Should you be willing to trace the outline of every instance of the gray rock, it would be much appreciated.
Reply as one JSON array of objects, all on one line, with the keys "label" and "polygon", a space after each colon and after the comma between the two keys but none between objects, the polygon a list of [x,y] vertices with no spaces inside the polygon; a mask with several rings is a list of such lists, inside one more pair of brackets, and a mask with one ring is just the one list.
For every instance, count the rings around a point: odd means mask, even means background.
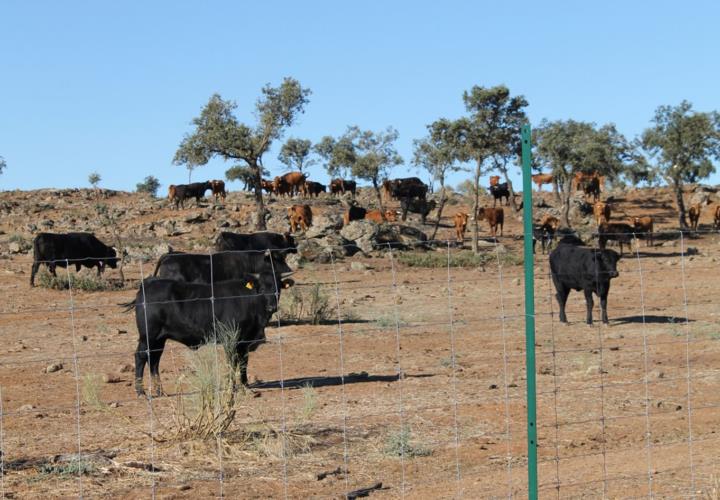
[{"label": "gray rock", "polygon": [[46,367],[45,371],[47,372],[45,373],[53,373],[59,371],[63,369],[63,364],[61,363],[53,363]]},{"label": "gray rock", "polygon": [[314,238],[326,236],[334,233],[338,231],[342,228],[343,224],[342,216],[338,214],[328,214],[322,215],[314,216],[312,225],[305,234],[309,238]]},{"label": "gray rock", "polygon": [[356,221],[352,221],[340,230],[340,235],[347,240],[356,242],[361,239],[363,240],[372,238],[379,232],[379,226],[372,222],[364,220],[358,220]]},{"label": "gray rock", "polygon": [[691,197],[689,203],[689,207],[696,204],[705,205],[710,202],[710,194],[705,191],[696,191]]},{"label": "gray rock", "polygon": [[350,269],[352,270],[359,271],[364,271],[370,269],[370,266],[366,265],[365,263],[357,261],[353,261],[350,265]]},{"label": "gray rock", "polygon": [[324,252],[325,248],[315,239],[305,239],[307,240],[302,240],[297,243],[297,255],[306,260],[312,262],[318,260],[321,254]]}]

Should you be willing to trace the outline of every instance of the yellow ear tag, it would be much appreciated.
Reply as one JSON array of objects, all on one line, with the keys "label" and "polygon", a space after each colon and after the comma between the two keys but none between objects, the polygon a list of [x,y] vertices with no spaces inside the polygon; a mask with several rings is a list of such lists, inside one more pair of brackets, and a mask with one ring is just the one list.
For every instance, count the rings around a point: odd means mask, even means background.
[{"label": "yellow ear tag", "polygon": [[245,286],[247,289],[251,289],[252,291],[253,287],[254,287],[252,282],[247,282]]}]

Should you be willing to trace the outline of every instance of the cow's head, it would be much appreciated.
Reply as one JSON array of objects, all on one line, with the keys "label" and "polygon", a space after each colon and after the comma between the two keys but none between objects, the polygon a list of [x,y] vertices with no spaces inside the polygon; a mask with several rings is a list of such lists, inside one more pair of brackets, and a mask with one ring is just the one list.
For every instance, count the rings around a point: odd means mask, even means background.
[{"label": "cow's head", "polygon": [[620,259],[620,255],[613,250],[605,249],[596,251],[596,259],[599,274],[608,278],[609,279],[614,278],[619,276],[619,272],[617,270],[617,263]]},{"label": "cow's head", "polygon": [[386,210],[385,215],[387,221],[390,222],[396,222],[397,220],[397,212],[392,210]]}]

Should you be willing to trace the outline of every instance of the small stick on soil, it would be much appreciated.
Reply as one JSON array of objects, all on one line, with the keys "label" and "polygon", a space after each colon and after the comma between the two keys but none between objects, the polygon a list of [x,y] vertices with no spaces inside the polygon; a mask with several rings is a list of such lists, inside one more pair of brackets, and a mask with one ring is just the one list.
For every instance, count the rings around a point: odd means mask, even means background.
[{"label": "small stick on soil", "polygon": [[367,488],[360,489],[350,492],[346,494],[346,500],[353,500],[360,497],[365,497],[369,496],[371,492],[375,490],[379,490],[383,489],[382,486],[382,482],[379,482]]}]

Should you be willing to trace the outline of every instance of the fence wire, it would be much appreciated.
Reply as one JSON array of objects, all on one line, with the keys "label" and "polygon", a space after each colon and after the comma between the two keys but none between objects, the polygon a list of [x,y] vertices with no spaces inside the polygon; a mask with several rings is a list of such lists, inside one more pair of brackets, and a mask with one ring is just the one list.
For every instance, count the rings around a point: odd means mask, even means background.
[{"label": "fence wire", "polygon": [[[129,290],[97,295],[74,289],[67,259],[68,306],[52,291],[35,290],[42,301],[6,303],[0,317],[8,338],[16,328],[27,332],[0,362],[0,491],[26,493],[45,480],[67,493],[71,487],[58,458],[68,453],[80,460],[108,447],[120,456],[148,457],[137,474],[153,498],[170,488],[205,488],[211,496],[336,497],[381,483],[394,497],[512,497],[526,495],[524,350],[521,269],[505,257],[511,238],[496,238],[485,250],[491,256],[474,265],[455,267],[455,242],[416,242],[426,253],[437,252],[443,260],[436,268],[414,267],[393,244],[385,245],[358,270],[346,269],[345,246],[332,247],[328,264],[307,266],[295,274],[297,292],[325,294],[328,320],[317,325],[289,314],[284,305],[292,292],[277,289],[263,292],[278,304],[275,319],[266,330],[265,346],[249,355],[256,381],[236,408],[234,426],[213,436],[214,459],[192,448],[203,445],[173,442],[165,431],[177,424],[173,412],[199,393],[182,386],[191,352],[178,344],[154,349],[150,338],[148,317],[167,306],[183,308],[210,301],[213,342],[217,344],[217,308],[248,296],[217,296],[213,277],[208,298],[147,300],[144,289],[148,278],[139,260],[137,285],[143,294],[137,310],[146,332],[144,355],[150,363],[164,352],[163,378],[175,388],[169,395],[155,395],[154,377],[148,376],[148,395],[140,400],[129,394],[136,379],[131,377],[126,390],[109,384],[102,392],[103,411],[93,409],[81,387],[97,371],[108,371],[108,364],[135,358],[133,321],[116,305],[130,296]],[[566,311],[571,326],[559,325],[546,255],[535,256],[540,489],[563,499],[588,491],[607,497],[704,496],[710,490],[717,465],[712,424],[720,416],[719,373],[712,363],[717,353],[716,290],[707,264],[708,246],[690,251],[685,233],[659,233],[660,241],[677,241],[679,252],[637,245],[620,263],[620,276],[614,279],[609,303],[610,325],[583,326],[585,307],[580,293],[572,293]],[[70,469],[77,497],[102,497],[105,484],[98,470]],[[37,374],[44,363],[71,362],[70,379]],[[128,334],[113,338],[98,331],[103,324],[122,325]],[[214,379],[220,380],[224,354],[213,347]],[[54,332],[63,314],[69,319],[69,340]],[[72,420],[74,444],[57,432]],[[35,482],[19,482],[20,472],[37,476]],[[679,279],[667,280],[668,268],[680,273]],[[118,495],[138,485],[121,485]],[[183,469],[197,470],[185,480]]]}]

